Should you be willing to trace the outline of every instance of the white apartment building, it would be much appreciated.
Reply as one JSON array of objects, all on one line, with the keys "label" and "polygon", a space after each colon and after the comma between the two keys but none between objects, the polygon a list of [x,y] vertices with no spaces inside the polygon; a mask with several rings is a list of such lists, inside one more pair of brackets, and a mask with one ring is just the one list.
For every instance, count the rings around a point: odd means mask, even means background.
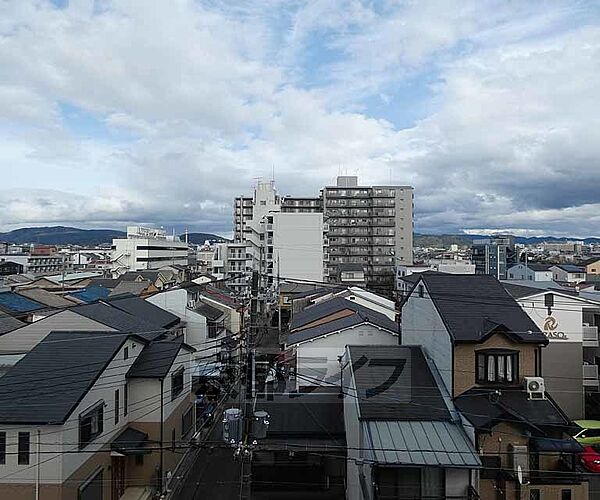
[{"label": "white apartment building", "polygon": [[111,256],[112,270],[113,274],[120,275],[128,271],[136,271],[154,269],[158,269],[166,265],[188,265],[188,244],[180,241],[176,235],[167,235],[163,229],[156,229],[137,226],[127,226],[127,238],[113,239]]},{"label": "white apartment building", "polygon": [[[299,279],[319,281],[323,281],[324,261],[323,244],[324,236],[323,213],[274,213],[272,217],[272,254],[267,253],[267,272],[275,276],[291,279]],[[269,244],[270,228],[267,224],[267,244]]]},{"label": "white apartment building", "polygon": [[303,203],[308,209],[286,210],[282,208],[282,199],[278,194],[272,181],[259,181],[255,189],[253,197],[238,197],[235,201],[234,223],[235,221],[234,242],[218,245],[212,265],[212,273],[217,278],[232,278],[226,285],[239,292],[247,291],[248,283],[247,277],[240,277],[239,273],[249,273],[254,270],[260,271],[264,278],[263,283],[267,289],[274,285],[278,275],[282,278],[310,279],[322,281],[324,274],[324,250],[327,240],[324,234],[323,214]]}]

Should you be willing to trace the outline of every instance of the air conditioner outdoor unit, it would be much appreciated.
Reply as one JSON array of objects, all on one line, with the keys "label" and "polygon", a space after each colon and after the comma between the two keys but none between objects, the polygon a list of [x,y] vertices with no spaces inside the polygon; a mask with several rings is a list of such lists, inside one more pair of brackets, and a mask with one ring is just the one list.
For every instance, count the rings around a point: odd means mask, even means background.
[{"label": "air conditioner outdoor unit", "polygon": [[545,394],[545,383],[543,377],[525,377],[524,380],[525,389],[528,395],[528,399],[546,399]]}]

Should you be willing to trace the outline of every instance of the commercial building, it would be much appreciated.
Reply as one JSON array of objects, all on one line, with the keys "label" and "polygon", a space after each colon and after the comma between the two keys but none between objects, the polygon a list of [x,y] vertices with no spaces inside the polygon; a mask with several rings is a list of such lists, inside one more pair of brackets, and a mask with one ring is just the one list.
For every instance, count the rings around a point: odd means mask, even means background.
[{"label": "commercial building", "polygon": [[113,239],[111,260],[113,274],[120,275],[128,271],[136,271],[161,268],[166,265],[180,265],[184,266],[188,264],[188,244],[180,241],[176,235],[167,235],[163,229],[155,229],[136,226],[127,226],[127,238]]},{"label": "commercial building", "polygon": [[475,265],[475,273],[491,275],[499,279],[506,279],[507,275],[507,269],[516,262],[515,257],[515,240],[514,236],[506,235],[504,236],[496,236],[488,238],[474,240],[472,246],[472,260]]},{"label": "commercial building", "polygon": [[[322,281],[324,274],[325,244],[325,226],[323,222],[323,214],[316,210],[304,210],[285,203],[277,192],[272,181],[267,182],[259,181],[255,189],[253,197],[239,197],[235,198],[234,217],[234,242],[218,245],[212,265],[212,274],[219,278],[231,278],[227,285],[240,293],[247,291],[248,283],[246,275],[255,269],[261,273],[264,289],[269,290],[280,278],[309,279]],[[292,203],[293,199],[288,199],[286,203]],[[304,200],[297,199],[295,203],[299,203]]]}]

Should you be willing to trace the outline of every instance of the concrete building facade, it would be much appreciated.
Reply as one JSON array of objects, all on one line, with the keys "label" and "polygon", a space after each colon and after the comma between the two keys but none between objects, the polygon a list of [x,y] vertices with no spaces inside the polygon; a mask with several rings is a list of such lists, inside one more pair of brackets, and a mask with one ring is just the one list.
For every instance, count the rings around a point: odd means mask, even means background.
[{"label": "concrete building facade", "polygon": [[136,271],[152,269],[158,269],[166,265],[180,265],[184,266],[188,264],[188,244],[180,241],[176,235],[170,236],[162,229],[155,229],[136,226],[128,226],[127,231],[127,238],[113,239],[111,261],[113,274],[121,275],[128,271]]}]

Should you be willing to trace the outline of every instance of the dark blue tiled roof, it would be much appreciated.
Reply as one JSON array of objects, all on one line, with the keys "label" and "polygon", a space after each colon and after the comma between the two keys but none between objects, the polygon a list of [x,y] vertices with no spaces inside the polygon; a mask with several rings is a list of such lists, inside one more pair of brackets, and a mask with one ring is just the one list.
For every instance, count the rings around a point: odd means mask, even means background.
[{"label": "dark blue tiled roof", "polygon": [[80,300],[87,303],[90,303],[100,299],[106,298],[109,294],[111,290],[102,286],[90,286],[86,288],[76,292],[71,293],[70,296]]},{"label": "dark blue tiled roof", "polygon": [[4,292],[0,294],[0,308],[8,312],[24,313],[45,308],[46,306],[37,302],[24,297],[13,292]]}]

